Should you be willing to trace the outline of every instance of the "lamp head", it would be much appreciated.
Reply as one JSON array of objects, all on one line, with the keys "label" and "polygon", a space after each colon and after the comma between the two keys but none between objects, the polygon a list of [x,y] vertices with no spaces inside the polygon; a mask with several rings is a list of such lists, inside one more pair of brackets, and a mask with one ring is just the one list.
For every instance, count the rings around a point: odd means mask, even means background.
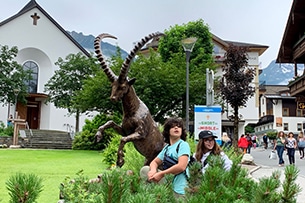
[{"label": "lamp head", "polygon": [[20,90],[19,89],[15,89],[13,90],[15,95],[16,96],[19,94]]},{"label": "lamp head", "polygon": [[195,37],[191,37],[189,38],[183,39],[181,42],[185,52],[186,51],[192,52],[192,51],[197,40],[197,38]]}]

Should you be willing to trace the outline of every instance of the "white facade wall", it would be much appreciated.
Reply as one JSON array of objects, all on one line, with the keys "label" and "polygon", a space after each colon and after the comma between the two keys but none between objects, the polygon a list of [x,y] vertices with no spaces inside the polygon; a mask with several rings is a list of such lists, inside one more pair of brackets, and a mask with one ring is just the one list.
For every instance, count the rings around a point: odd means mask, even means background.
[{"label": "white facade wall", "polygon": [[276,104],[273,104],[273,114],[275,118],[278,117],[282,117],[282,100],[278,99]]},{"label": "white facade wall", "polygon": [[260,100],[260,107],[261,115],[259,116],[263,116],[267,115],[266,109],[267,111],[266,98],[265,97],[261,97]]},{"label": "white facade wall", "polygon": [[[44,87],[47,82],[54,73],[54,71],[60,69],[54,64],[58,59],[59,57],[64,58],[71,53],[75,54],[81,51],[65,34],[38,9],[34,8],[26,13],[1,26],[0,29],[0,44],[9,46],[10,48],[17,45],[19,52],[15,60],[22,65],[28,61],[33,61],[39,66],[37,93],[44,93]],[[69,125],[75,127],[75,115],[69,115],[67,109],[57,109],[52,103],[45,104],[45,99],[36,98],[41,101],[40,118],[40,129],[67,130]],[[8,111],[8,105],[2,104],[0,107],[0,121],[6,122],[9,112],[14,115],[15,107],[13,103]],[[41,17],[38,21],[37,25],[33,25],[33,20],[30,16],[34,13]],[[90,119],[93,117],[81,116],[80,121],[80,130],[84,123],[85,119]]]},{"label": "white facade wall", "polygon": [[[242,117],[241,120],[245,122],[240,122],[239,126],[239,130],[238,134],[240,135],[245,133],[244,130],[245,127],[250,123],[256,123],[258,122],[259,114],[258,108],[256,100],[257,100],[258,95],[254,94],[247,102],[246,107],[240,107],[239,110],[239,115],[243,116]],[[233,115],[233,110],[228,103],[227,108],[228,106],[228,112],[224,112],[222,115],[222,120],[228,120],[228,116]],[[215,78],[220,77],[222,77],[222,69],[220,68],[216,69]],[[253,80],[255,81],[257,79],[256,78]],[[254,77],[259,77],[257,75]],[[255,84],[253,81],[253,85],[255,85]]]},{"label": "white facade wall", "polygon": [[[262,134],[266,131],[269,131],[274,130],[278,132],[280,131],[284,131],[285,133],[292,132],[295,134],[299,133],[298,125],[302,125],[302,129],[304,132],[303,125],[304,121],[305,123],[305,118],[303,117],[294,117],[282,116],[282,99],[275,100],[275,101],[273,105],[273,110],[274,122],[269,123],[258,126],[254,129],[257,134]],[[261,102],[261,109],[262,115],[267,115],[266,97],[265,99],[264,95],[260,100]],[[277,118],[280,118],[282,122],[281,125],[277,125]],[[288,124],[288,130],[284,129],[284,124]]]},{"label": "white facade wall", "polygon": [[[284,133],[288,134],[288,132],[293,132],[294,134],[298,134],[299,132],[298,128],[298,124],[303,125],[303,124],[305,120],[303,117],[282,117],[282,121],[283,125],[281,126],[277,126],[275,120],[273,123],[269,123],[265,124],[255,127],[255,130],[256,134],[262,135],[264,132],[269,131],[274,131],[274,130],[278,132],[280,131],[284,131]],[[284,123],[287,123],[288,125],[288,130],[284,130]],[[303,127],[301,130],[304,131]]]}]

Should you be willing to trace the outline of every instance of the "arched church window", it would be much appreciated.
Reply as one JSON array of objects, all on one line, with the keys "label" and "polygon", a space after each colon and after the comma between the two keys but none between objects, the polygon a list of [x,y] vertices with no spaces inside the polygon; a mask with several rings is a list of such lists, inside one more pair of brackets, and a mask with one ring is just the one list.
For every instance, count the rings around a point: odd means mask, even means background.
[{"label": "arched church window", "polygon": [[31,61],[28,61],[24,63],[23,68],[26,71],[30,71],[31,75],[30,73],[31,77],[27,80],[25,82],[26,86],[27,84],[28,89],[28,93],[37,93],[38,79],[38,66],[35,62]]}]

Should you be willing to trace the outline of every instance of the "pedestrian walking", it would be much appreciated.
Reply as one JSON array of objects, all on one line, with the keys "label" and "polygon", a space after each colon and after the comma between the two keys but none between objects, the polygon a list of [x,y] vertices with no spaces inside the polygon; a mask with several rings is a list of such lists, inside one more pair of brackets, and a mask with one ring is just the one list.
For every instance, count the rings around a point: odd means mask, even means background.
[{"label": "pedestrian walking", "polygon": [[274,141],[274,146],[273,150],[276,150],[278,155],[279,161],[279,166],[284,166],[283,154],[285,145],[285,135],[283,131],[279,131],[275,140]]},{"label": "pedestrian walking", "polygon": [[297,146],[297,142],[295,138],[294,139],[294,135],[291,131],[290,133],[289,131],[288,136],[286,143],[286,146],[288,158],[290,165],[295,165],[295,150]]},{"label": "pedestrian walking", "polygon": [[247,153],[250,154],[252,145],[253,145],[251,137],[249,133],[247,133],[246,135],[247,143],[248,141]]},{"label": "pedestrian walking", "polygon": [[255,150],[257,146],[257,140],[256,142],[257,138],[255,134],[254,133],[251,137],[252,145]]},{"label": "pedestrian walking", "polygon": [[248,142],[244,134],[243,133],[238,141],[238,147],[242,149],[242,150],[245,155],[247,151],[246,151],[248,147]]},{"label": "pedestrian walking", "polygon": [[263,135],[264,148],[267,149],[268,147],[268,137],[266,133]]},{"label": "pedestrian walking", "polygon": [[302,131],[301,130],[298,136],[298,146],[300,157],[301,160],[302,158],[303,160],[304,156],[305,140],[304,135]]}]

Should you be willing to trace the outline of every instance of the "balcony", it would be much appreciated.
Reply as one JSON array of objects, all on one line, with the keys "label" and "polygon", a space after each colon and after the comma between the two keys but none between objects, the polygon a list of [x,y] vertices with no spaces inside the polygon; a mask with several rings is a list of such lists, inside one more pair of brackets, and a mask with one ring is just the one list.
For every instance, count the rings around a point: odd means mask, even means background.
[{"label": "balcony", "polygon": [[273,123],[274,121],[274,116],[272,115],[267,115],[262,117],[261,117],[256,125],[257,126],[269,123]]},{"label": "balcony", "polygon": [[301,75],[303,76],[298,77],[294,80],[289,83],[288,86],[290,90],[290,95],[294,97],[296,97],[301,95],[305,95],[305,75]]}]

